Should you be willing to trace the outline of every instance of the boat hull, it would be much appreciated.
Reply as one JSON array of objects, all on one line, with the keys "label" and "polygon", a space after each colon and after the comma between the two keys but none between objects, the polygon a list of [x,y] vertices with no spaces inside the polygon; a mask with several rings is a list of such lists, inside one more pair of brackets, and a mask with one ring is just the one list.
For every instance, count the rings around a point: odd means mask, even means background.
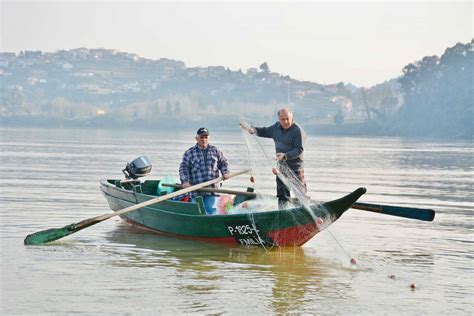
[{"label": "boat hull", "polygon": [[[205,215],[199,203],[188,203],[176,201],[164,201],[144,207],[132,212],[121,215],[122,219],[129,223],[160,234],[182,238],[200,240],[219,243],[284,247],[293,246],[301,246],[330,224],[336,220],[365,192],[365,188],[360,188],[340,199],[320,204],[311,205],[310,210],[300,207],[290,209],[240,214],[214,215]],[[150,194],[150,187],[154,187],[157,181],[147,181],[142,185],[146,190],[136,186],[122,187],[117,180],[103,180],[101,184],[101,189],[111,209],[117,211],[156,197],[156,195]],[[323,218],[324,224],[317,224],[318,218]]]}]

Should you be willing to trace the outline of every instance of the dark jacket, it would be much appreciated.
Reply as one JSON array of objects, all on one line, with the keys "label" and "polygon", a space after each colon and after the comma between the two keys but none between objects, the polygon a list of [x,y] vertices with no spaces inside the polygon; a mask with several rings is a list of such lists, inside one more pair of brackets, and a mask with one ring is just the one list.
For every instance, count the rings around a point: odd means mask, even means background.
[{"label": "dark jacket", "polygon": [[261,137],[271,138],[274,140],[276,153],[285,153],[288,166],[295,171],[303,170],[304,166],[303,161],[304,144],[306,139],[306,135],[303,129],[296,123],[294,123],[286,130],[282,128],[279,122],[277,122],[273,125],[268,127],[255,127],[258,136]]}]

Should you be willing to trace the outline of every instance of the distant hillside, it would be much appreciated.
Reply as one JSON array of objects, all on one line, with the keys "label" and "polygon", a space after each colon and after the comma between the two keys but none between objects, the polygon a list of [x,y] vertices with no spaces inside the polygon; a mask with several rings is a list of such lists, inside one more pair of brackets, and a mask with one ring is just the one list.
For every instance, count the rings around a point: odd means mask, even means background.
[{"label": "distant hillside", "polygon": [[[92,126],[127,126],[155,128],[172,127],[184,127],[197,121],[201,124],[220,124],[242,117],[271,122],[274,118],[275,110],[289,102],[301,102],[303,109],[312,106],[311,100],[317,101],[324,110],[324,115],[336,112],[340,107],[336,97],[349,94],[342,84],[324,86],[316,83],[298,81],[271,71],[265,62],[259,69],[252,68],[244,72],[231,70],[225,67],[187,68],[183,62],[167,59],[152,60],[141,58],[136,55],[112,50],[79,48],[73,50],[50,53],[26,51],[19,54],[0,53],[1,102],[0,115],[4,122],[32,122],[40,124],[62,124]],[[322,113],[314,113],[314,117],[320,117]]]},{"label": "distant hillside", "polygon": [[[245,119],[256,124],[269,124],[276,119],[276,109],[290,104],[295,113],[296,120],[303,125],[309,133],[355,135],[455,136],[468,137],[473,133],[462,128],[455,133],[449,132],[452,124],[467,125],[464,113],[472,113],[472,72],[472,43],[451,48],[440,58],[431,57],[405,67],[403,77],[390,80],[370,88],[359,88],[349,84],[339,83],[330,85],[294,80],[289,76],[271,72],[269,65],[264,62],[257,68],[236,71],[220,66],[202,68],[198,67],[186,67],[182,61],[162,58],[157,60],[145,59],[133,54],[107,49],[91,49],[81,48],[54,52],[26,51],[19,54],[0,53],[0,123],[4,125],[97,127],[108,128],[193,129],[202,125],[219,129],[236,129],[239,119]],[[429,127],[417,128],[428,122],[433,126],[441,126],[431,113],[431,109],[437,109],[435,113],[444,115],[451,123],[437,133],[433,133]],[[459,76],[459,68],[471,69],[471,77]],[[445,110],[453,106],[456,102],[456,111]],[[452,118],[463,116],[465,121]],[[431,119],[423,120],[430,114]],[[413,114],[419,121],[413,120]]]}]

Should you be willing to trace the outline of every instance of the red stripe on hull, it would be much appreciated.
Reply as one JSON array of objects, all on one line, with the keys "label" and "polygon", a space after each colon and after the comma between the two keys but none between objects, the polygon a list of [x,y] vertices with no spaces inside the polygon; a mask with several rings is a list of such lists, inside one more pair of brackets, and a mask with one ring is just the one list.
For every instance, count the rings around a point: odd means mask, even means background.
[{"label": "red stripe on hull", "polygon": [[307,224],[269,232],[268,235],[274,242],[276,246],[283,247],[301,246],[318,233],[319,229],[315,222]]}]

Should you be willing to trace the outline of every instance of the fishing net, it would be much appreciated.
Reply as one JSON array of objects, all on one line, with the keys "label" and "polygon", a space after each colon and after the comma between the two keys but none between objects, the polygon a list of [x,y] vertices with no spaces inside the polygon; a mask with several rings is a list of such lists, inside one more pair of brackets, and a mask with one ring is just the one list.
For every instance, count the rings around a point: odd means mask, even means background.
[{"label": "fishing net", "polygon": [[[275,233],[271,241],[267,236],[262,236],[258,235],[259,229],[254,217],[256,213],[275,211],[286,212],[286,218],[291,217],[294,224],[294,233],[300,235],[301,239],[295,238],[295,245],[301,242],[305,242],[324,229],[330,224],[332,220],[328,211],[322,204],[310,199],[306,194],[306,190],[302,188],[301,181],[297,176],[284,161],[277,161],[274,154],[267,154],[274,151],[273,142],[265,144],[259,138],[254,135],[250,135],[247,130],[249,126],[243,126],[242,134],[245,144],[250,172],[251,180],[254,189],[257,194],[256,198],[251,199],[240,203],[234,203],[233,196],[221,195],[216,206],[219,214],[247,214],[248,219],[257,235],[256,242],[266,249],[276,246],[280,246],[285,242],[284,238]],[[290,191],[292,197],[289,203],[280,206],[275,195],[275,175],[281,180]],[[296,209],[305,209],[312,219],[308,224],[307,215],[304,222],[299,223],[301,216],[294,216]],[[258,194],[261,192],[273,192],[269,194]],[[280,223],[275,223],[275,231],[277,231],[277,225]]]},{"label": "fishing net", "polygon": [[[269,155],[268,152],[274,152],[273,142],[267,146],[262,145],[262,139],[248,133],[249,125],[245,123],[241,123],[242,131],[242,135],[245,142],[249,164],[249,168],[253,178],[259,178],[268,175],[270,169],[285,185],[291,191],[291,195],[295,198],[283,209],[279,208],[281,212],[286,212],[291,216],[295,208],[302,208],[310,215],[313,220],[313,224],[299,223],[300,217],[293,216],[292,221],[297,225],[299,224],[299,234],[308,240],[321,231],[326,230],[345,255],[350,258],[349,254],[330,231],[328,227],[336,218],[332,217],[328,209],[322,204],[311,199],[306,192],[306,188],[303,189],[300,180],[297,176],[284,161],[277,161],[274,155]],[[259,229],[253,215],[257,212],[263,212],[275,209],[275,205],[277,205],[277,199],[269,196],[258,196],[255,200],[248,204],[244,211],[248,212],[248,217],[254,229]],[[276,244],[268,243],[264,236],[258,236],[258,240],[260,244],[264,249],[269,250],[275,246],[279,246],[276,239]],[[259,185],[258,179],[255,183],[255,188],[257,192],[266,188]],[[238,209],[230,209],[229,213],[243,211]]]}]

